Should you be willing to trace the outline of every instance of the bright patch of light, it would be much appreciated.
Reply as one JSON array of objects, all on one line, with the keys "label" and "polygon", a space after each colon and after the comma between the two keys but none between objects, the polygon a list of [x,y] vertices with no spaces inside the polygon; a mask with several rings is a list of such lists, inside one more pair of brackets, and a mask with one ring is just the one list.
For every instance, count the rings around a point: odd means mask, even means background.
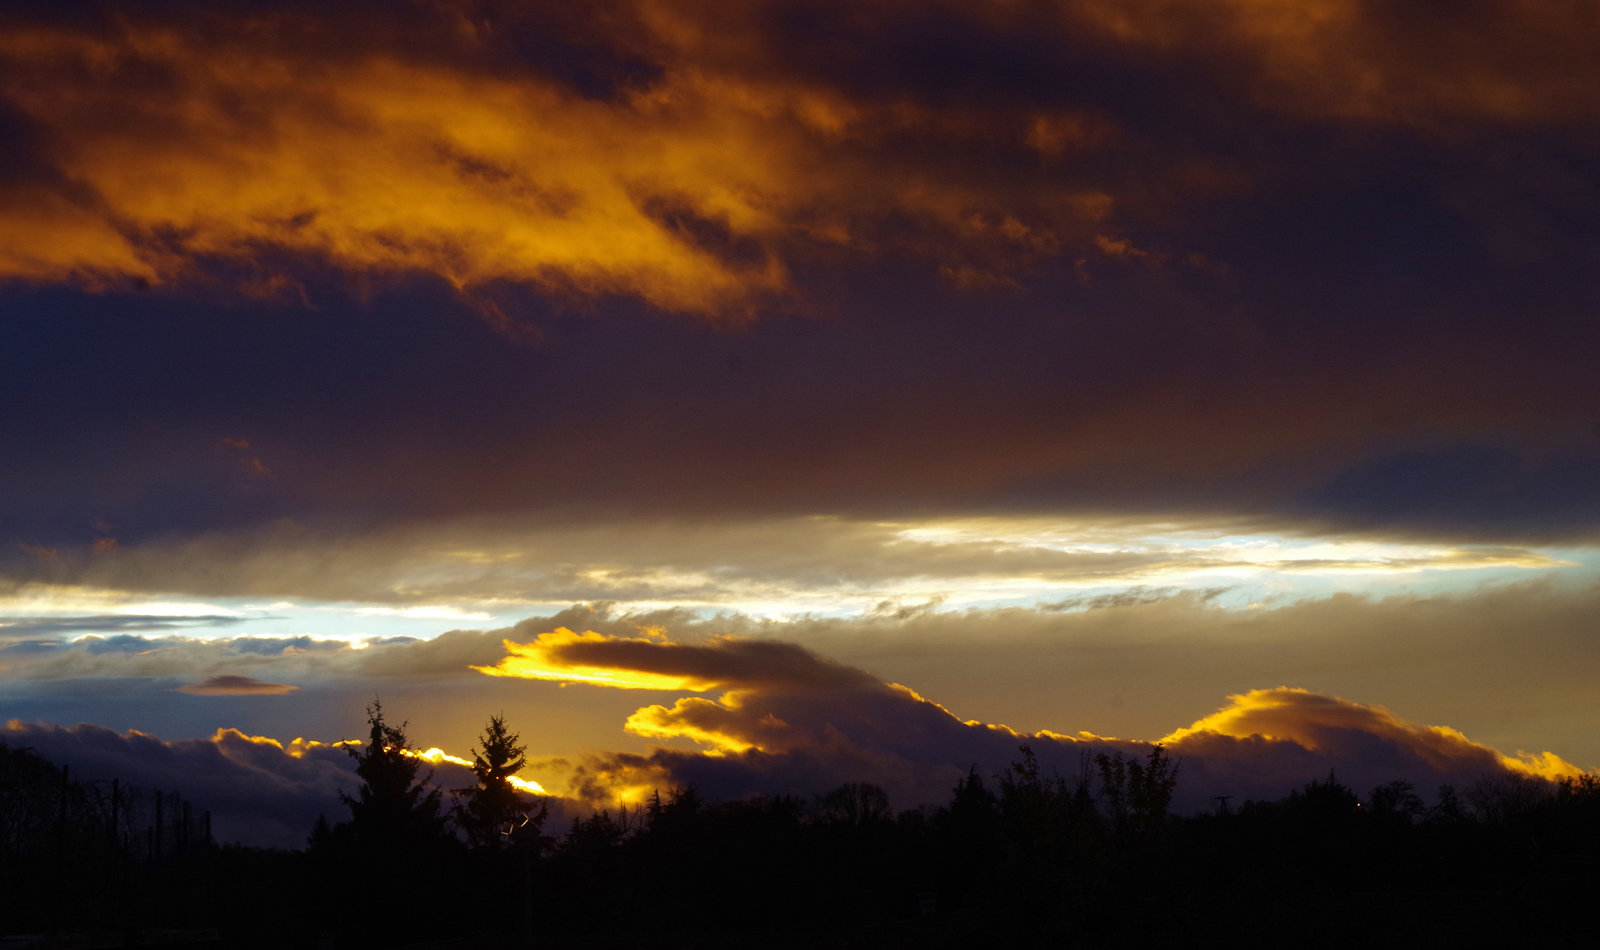
[{"label": "bright patch of light", "polygon": [[110,589],[71,585],[28,584],[8,595],[0,596],[0,616],[69,616],[74,615],[131,616],[156,616],[174,618],[228,617],[242,616],[240,611],[212,603],[150,599],[148,595]]},{"label": "bright patch of light", "polygon": [[689,674],[661,673],[588,662],[581,658],[586,648],[619,644],[655,643],[651,638],[609,638],[593,632],[577,633],[565,627],[541,634],[530,643],[503,642],[508,655],[492,667],[472,666],[474,670],[496,676],[564,682],[574,682],[628,689],[646,689],[703,691],[714,687],[717,683]]},{"label": "bright patch of light", "polygon": [[[472,769],[474,765],[472,761],[447,753],[436,747],[420,751],[404,750],[404,754],[423,760],[435,765],[447,763]],[[515,776],[508,776],[507,780],[513,787],[525,792],[542,795],[548,793],[538,782],[521,779]]]},{"label": "bright patch of light", "polygon": [[379,607],[375,606],[351,608],[353,613],[366,616],[399,617],[411,619],[456,621],[467,620],[479,621],[492,619],[493,614],[484,611],[464,610],[456,607],[440,605],[420,605],[404,607]]},{"label": "bright patch of light", "polygon": [[[0,597],[0,626],[23,626],[37,618],[73,618],[74,623],[38,623],[43,636],[95,636],[168,628],[165,634],[196,638],[276,637],[342,641],[356,647],[401,637],[431,639],[452,628],[497,629],[586,602],[609,601],[617,614],[676,611],[702,616],[728,612],[758,621],[1018,607],[1072,610],[1098,598],[1198,591],[1208,606],[1230,610],[1333,594],[1448,593],[1540,573],[1600,572],[1600,553],[1593,549],[1548,549],[1397,542],[1355,537],[1299,537],[1219,520],[1188,523],[1043,518],[974,518],[884,522],[821,516],[715,528],[657,525],[625,555],[581,532],[550,539],[531,527],[527,536],[463,530],[472,539],[457,546],[428,543],[409,560],[382,602],[190,598],[66,585],[25,584]],[[505,590],[526,591],[530,596],[506,597]]]}]

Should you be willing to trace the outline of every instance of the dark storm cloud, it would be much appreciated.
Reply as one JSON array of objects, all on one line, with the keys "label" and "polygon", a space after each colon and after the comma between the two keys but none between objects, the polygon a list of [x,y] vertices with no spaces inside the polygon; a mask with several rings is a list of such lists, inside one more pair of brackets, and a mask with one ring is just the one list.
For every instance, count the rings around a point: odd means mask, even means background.
[{"label": "dark storm cloud", "polygon": [[[1600,350],[1592,266],[1600,247],[1593,17],[1572,6],[1086,3],[620,4],[570,10],[494,3],[364,7],[182,5],[139,11],[10,9],[0,55],[0,128],[15,145],[0,168],[0,273],[0,430],[5,436],[3,569],[13,577],[102,576],[122,584],[301,594],[368,568],[323,540],[519,513],[546,525],[611,524],[620,538],[638,515],[709,520],[838,513],[876,517],[998,511],[1250,518],[1275,527],[1533,540],[1592,538],[1600,519],[1600,389],[1585,354]],[[139,578],[139,552],[184,545],[182,567]],[[238,539],[279,541],[270,569]],[[358,584],[374,600],[401,596],[375,575]],[[561,597],[608,597],[571,579]],[[254,582],[204,554],[260,570]]]},{"label": "dark storm cloud", "polygon": [[1529,459],[1501,448],[1482,446],[1430,451],[1410,451],[1380,457],[1341,472],[1324,485],[1308,490],[1299,502],[1307,511],[1338,512],[1342,521],[1359,526],[1402,523],[1439,534],[1482,532],[1512,535],[1520,531],[1532,536],[1555,534],[1574,524],[1593,524],[1600,519],[1600,454],[1567,452]]}]

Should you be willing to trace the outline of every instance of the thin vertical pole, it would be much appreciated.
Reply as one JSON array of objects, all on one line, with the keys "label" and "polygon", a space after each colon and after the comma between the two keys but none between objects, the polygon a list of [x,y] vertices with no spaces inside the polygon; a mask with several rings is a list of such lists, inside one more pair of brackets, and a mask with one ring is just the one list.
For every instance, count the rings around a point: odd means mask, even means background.
[{"label": "thin vertical pole", "polygon": [[56,837],[55,883],[51,905],[51,933],[59,933],[65,891],[67,814],[70,785],[70,766],[63,765],[61,772],[61,783],[59,792]]}]

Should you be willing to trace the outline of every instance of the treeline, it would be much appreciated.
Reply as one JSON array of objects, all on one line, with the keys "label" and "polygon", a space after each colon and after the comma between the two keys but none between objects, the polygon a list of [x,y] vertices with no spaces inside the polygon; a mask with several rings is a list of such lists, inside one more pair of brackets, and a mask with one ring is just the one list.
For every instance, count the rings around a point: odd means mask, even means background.
[{"label": "treeline", "polygon": [[[1400,780],[1358,795],[1330,773],[1270,803],[1218,800],[1211,814],[1174,817],[1168,809],[1182,770],[1159,745],[1141,756],[1085,755],[1071,776],[1046,771],[1027,746],[1000,771],[970,770],[942,804],[895,812],[879,787],[854,781],[817,797],[769,796],[718,802],[691,788],[662,789],[637,805],[620,805],[550,828],[538,800],[511,787],[525,750],[501,717],[492,718],[473,753],[477,785],[445,795],[427,783],[427,766],[376,704],[369,712],[370,742],[354,751],[360,786],[345,796],[343,813],[317,822],[303,851],[207,847],[202,854],[140,858],[151,870],[182,865],[205,908],[158,889],[147,890],[141,921],[216,927],[225,946],[823,947],[933,947],[1023,941],[1085,947],[1291,942],[1301,946],[1428,944],[1578,945],[1582,910],[1600,879],[1600,783],[1592,775],[1555,784],[1508,773],[1427,797]],[[48,854],[51,824],[44,815],[34,845],[8,845],[6,861]],[[111,852],[81,851],[85,861],[127,861]]]},{"label": "treeline", "polygon": [[0,744],[0,934],[71,932],[114,932],[189,929],[212,916],[208,903],[212,888],[205,869],[214,850],[210,833],[210,815],[176,793],[109,781],[74,781],[68,768],[55,765],[32,751]]}]

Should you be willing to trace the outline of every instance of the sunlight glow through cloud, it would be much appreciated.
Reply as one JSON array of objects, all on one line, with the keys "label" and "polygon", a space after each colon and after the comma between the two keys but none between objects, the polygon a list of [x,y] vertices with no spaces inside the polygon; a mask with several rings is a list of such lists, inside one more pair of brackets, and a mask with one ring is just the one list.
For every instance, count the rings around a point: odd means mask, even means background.
[{"label": "sunlight glow through cloud", "polygon": [[1303,689],[1282,687],[1274,689],[1259,689],[1229,697],[1229,705],[1187,727],[1173,731],[1158,741],[1179,748],[1208,734],[1244,739],[1290,740],[1316,752],[1350,732],[1402,740],[1432,763],[1461,757],[1468,750],[1491,752],[1501,766],[1517,772],[1553,781],[1580,776],[1585,771],[1551,752],[1506,754],[1479,746],[1458,730],[1447,726],[1421,726],[1401,720],[1386,708],[1350,702]]},{"label": "sunlight glow through cloud", "polygon": [[1600,605],[1600,296],[1599,87],[1600,16],[1586,3],[1385,4],[1363,0],[800,2],[437,0],[385,5],[185,0],[174,4],[0,3],[0,706],[16,745],[106,757],[107,770],[271,816],[261,839],[301,847],[313,818],[356,788],[351,736],[379,696],[444,791],[466,788],[484,717],[513,724],[553,818],[695,784],[708,795],[809,795],[846,782],[880,781],[899,807],[941,800],[974,764],[988,779],[1030,741],[1066,776],[1090,745],[1137,754],[1157,735],[1184,756],[1184,795],[1280,796],[1335,767],[1346,784],[1566,776],[1600,759],[1595,707]]},{"label": "sunlight glow through cloud", "polygon": [[93,614],[119,616],[157,616],[179,618],[224,617],[242,617],[243,610],[206,602],[157,599],[139,592],[99,588],[83,585],[33,584],[20,585],[9,592],[0,593],[0,616],[52,616]]},{"label": "sunlight glow through cloud", "polygon": [[[474,670],[494,676],[582,683],[628,689],[688,690],[701,691],[715,687],[715,682],[695,675],[592,665],[564,656],[577,646],[615,644],[618,639],[591,632],[577,633],[565,627],[539,635],[533,642],[521,644],[508,640],[504,642],[508,655],[494,666],[472,666]],[[660,640],[648,638],[636,638],[624,641],[631,644],[656,645]]]},{"label": "sunlight glow through cloud", "polygon": [[[603,564],[585,563],[585,536],[518,539],[516,534],[486,535],[473,547],[441,547],[434,534],[398,539],[364,557],[395,558],[400,573],[385,595],[401,601],[225,598],[198,600],[85,584],[26,583],[0,592],[0,629],[34,623],[27,618],[62,618],[82,635],[115,632],[135,617],[186,629],[193,635],[315,636],[357,644],[394,635],[432,639],[444,624],[476,628],[508,626],[521,617],[578,602],[609,602],[634,612],[688,610],[704,616],[723,610],[774,621],[813,616],[861,616],[912,605],[935,611],[1042,605],[1069,610],[1072,599],[1163,588],[1227,588],[1214,605],[1229,609],[1339,592],[1380,594],[1392,590],[1454,590],[1541,573],[1593,571],[1594,553],[1588,549],[1445,545],[1360,537],[1310,539],[1205,523],[1086,521],[1018,517],[880,521],[804,518],[783,523],[727,527],[706,538],[692,526],[658,528],[650,544]],[[572,550],[565,565],[549,557],[564,544]],[[819,559],[832,559],[838,567],[819,571]],[[506,596],[508,587],[524,590],[524,596]],[[718,559],[737,556],[737,569]]]},{"label": "sunlight glow through cloud", "polygon": [[[406,750],[406,754],[436,765],[447,762],[471,770],[474,764],[472,760],[450,754],[437,747],[431,747],[425,750]],[[516,789],[533,794],[544,795],[549,794],[538,782],[523,779],[513,775],[507,777],[507,781]]]}]

